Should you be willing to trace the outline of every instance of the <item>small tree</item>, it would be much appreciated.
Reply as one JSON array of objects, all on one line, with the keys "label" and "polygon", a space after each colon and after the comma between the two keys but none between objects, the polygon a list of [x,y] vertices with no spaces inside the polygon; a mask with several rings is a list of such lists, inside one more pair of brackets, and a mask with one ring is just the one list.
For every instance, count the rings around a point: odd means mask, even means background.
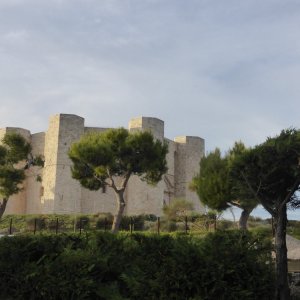
[{"label": "small tree", "polygon": [[118,230],[125,207],[124,193],[131,175],[137,175],[143,180],[150,184],[155,184],[161,180],[162,176],[167,170],[166,155],[168,151],[168,147],[166,143],[154,139],[153,135],[149,132],[142,132],[130,133],[124,128],[113,129],[100,133],[91,133],[82,137],[79,142],[73,144],[70,149],[69,156],[73,163],[72,172],[72,176],[80,182],[82,186],[91,190],[98,190],[107,186],[114,190],[117,202],[117,211],[114,217],[112,229],[113,233]]},{"label": "small tree", "polygon": [[287,257],[286,236],[287,214],[287,207],[297,208],[300,204],[299,192],[300,190],[300,169],[299,165],[300,153],[300,132],[294,129],[289,129],[281,131],[281,134],[273,138],[269,138],[263,143],[247,151],[236,160],[232,166],[230,175],[236,186],[236,192],[241,194],[251,192],[252,194],[274,218],[275,232],[276,270],[277,280],[276,299],[289,299],[289,290],[287,274]]},{"label": "small tree", "polygon": [[222,157],[220,149],[217,148],[201,160],[200,165],[200,173],[192,181],[191,188],[195,190],[202,202],[210,208],[218,211],[222,211],[233,206],[240,208],[242,211],[239,221],[239,225],[240,229],[247,230],[247,221],[252,210],[257,206],[258,202],[252,194],[248,192],[244,192],[244,194],[236,193],[234,182],[231,181],[229,176],[230,166],[238,156],[244,152],[246,148],[243,143],[237,142],[231,150],[223,157]]},{"label": "small tree", "polygon": [[0,194],[2,201],[0,204],[0,218],[2,217],[5,211],[6,207],[9,197],[17,193],[22,190],[21,184],[26,177],[25,172],[26,169],[33,165],[42,165],[43,163],[40,157],[33,157],[31,153],[31,147],[29,143],[19,134],[15,133],[6,133],[4,137],[0,146]]},{"label": "small tree", "polygon": [[177,221],[177,219],[181,219],[183,218],[192,212],[194,208],[194,206],[192,202],[184,199],[174,199],[171,203],[170,205],[166,205],[163,209],[164,214],[167,218],[168,220]]}]

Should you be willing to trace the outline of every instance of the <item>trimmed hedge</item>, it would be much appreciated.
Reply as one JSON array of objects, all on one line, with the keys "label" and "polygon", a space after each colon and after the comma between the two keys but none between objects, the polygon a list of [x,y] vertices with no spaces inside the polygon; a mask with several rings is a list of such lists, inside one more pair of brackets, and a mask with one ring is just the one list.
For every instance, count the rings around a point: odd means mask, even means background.
[{"label": "trimmed hedge", "polygon": [[230,231],[210,234],[203,238],[199,238],[182,235],[128,234],[123,233],[116,235],[102,232],[90,235],[59,235],[37,236],[29,235],[25,236],[7,237],[0,239],[0,299],[124,299],[221,299],[272,299],[273,283],[273,267],[270,254],[270,242],[256,235]]}]

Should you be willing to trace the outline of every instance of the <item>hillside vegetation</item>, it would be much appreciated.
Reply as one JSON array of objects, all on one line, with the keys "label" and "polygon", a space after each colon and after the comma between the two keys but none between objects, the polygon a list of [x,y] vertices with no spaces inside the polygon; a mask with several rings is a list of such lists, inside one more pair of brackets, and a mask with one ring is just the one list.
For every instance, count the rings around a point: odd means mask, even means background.
[{"label": "hillside vegetation", "polygon": [[[33,232],[35,228],[37,232],[56,232],[56,227],[59,232],[70,232],[79,231],[81,227],[84,231],[103,230],[109,231],[111,227],[113,218],[111,214],[107,213],[100,213],[89,215],[26,215],[7,215],[0,220],[0,233],[5,234],[9,233],[11,223],[11,230],[13,234]],[[164,217],[160,217],[160,232],[188,232],[194,234],[205,234],[216,229],[223,230],[234,230],[238,228],[238,224],[226,219],[219,219],[215,220],[213,216],[207,216],[194,214],[187,217],[187,224],[185,224],[185,217],[181,217],[176,219]],[[157,217],[154,215],[139,215],[137,216],[124,216],[120,226],[121,230],[130,231],[132,225],[132,231],[142,231],[157,232]],[[249,216],[248,229],[252,232],[263,232],[272,238],[272,224],[271,219],[265,219]],[[290,220],[287,227],[287,234],[300,240],[300,221]]]}]

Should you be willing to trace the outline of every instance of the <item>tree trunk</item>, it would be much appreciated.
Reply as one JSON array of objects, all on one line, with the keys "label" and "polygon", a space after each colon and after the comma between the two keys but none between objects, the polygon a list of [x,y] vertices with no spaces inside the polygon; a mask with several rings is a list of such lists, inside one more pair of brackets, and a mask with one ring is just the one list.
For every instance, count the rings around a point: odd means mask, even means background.
[{"label": "tree trunk", "polygon": [[8,200],[7,198],[4,198],[1,204],[0,205],[0,219],[1,219],[5,211]]},{"label": "tree trunk", "polygon": [[117,211],[114,217],[112,228],[112,232],[115,233],[117,233],[118,232],[122,217],[124,212],[125,206],[124,194],[124,190],[120,190],[122,191],[115,192],[115,193],[117,200]]},{"label": "tree trunk", "polygon": [[250,215],[253,209],[243,209],[243,210],[240,217],[239,222],[239,229],[243,230],[247,230],[247,223]]},{"label": "tree trunk", "polygon": [[275,226],[275,241],[276,263],[276,300],[286,300],[290,299],[290,292],[288,282],[288,276],[287,257],[286,236],[287,214],[286,209],[287,209],[285,204],[283,207],[279,209],[277,214],[274,216]]}]

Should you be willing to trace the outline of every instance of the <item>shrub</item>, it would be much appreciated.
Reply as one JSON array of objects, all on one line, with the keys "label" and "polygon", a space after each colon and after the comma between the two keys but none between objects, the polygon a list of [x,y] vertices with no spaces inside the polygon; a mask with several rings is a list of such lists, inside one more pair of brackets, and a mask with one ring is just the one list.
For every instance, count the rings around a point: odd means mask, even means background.
[{"label": "shrub", "polygon": [[109,213],[99,213],[99,214],[95,216],[96,220],[96,229],[100,229],[104,230],[105,229],[110,230],[112,226],[113,222],[113,215]]},{"label": "shrub", "polygon": [[42,230],[46,229],[46,222],[45,217],[41,216],[39,217],[30,217],[26,220],[27,230],[32,231],[34,231],[35,226],[36,226],[36,230]]},{"label": "shrub", "polygon": [[130,225],[132,222],[133,228],[133,230],[138,231],[140,231],[144,229],[144,222],[145,218],[144,215],[138,215],[134,216],[123,216],[121,222],[120,228],[123,230],[130,230]]},{"label": "shrub", "polygon": [[217,228],[220,230],[224,230],[236,228],[236,226],[234,222],[229,220],[225,220],[225,219],[223,220],[218,220],[217,224]]},{"label": "shrub", "polygon": [[154,222],[158,221],[157,220],[157,216],[153,214],[145,214],[147,215],[142,215],[145,221]]},{"label": "shrub", "polygon": [[56,230],[56,228],[59,230],[65,229],[66,227],[65,220],[61,218],[57,217],[53,217],[55,218],[48,219],[46,224],[48,225],[46,226],[48,230],[52,230],[52,231]]},{"label": "shrub", "polygon": [[238,231],[219,231],[213,234],[209,234],[203,239],[201,247],[207,263],[211,266],[204,268],[210,272],[204,273],[202,279],[204,284],[203,287],[207,294],[205,299],[273,299],[272,296],[274,277],[274,267],[272,263],[271,252],[271,241],[262,236],[256,235],[249,233],[242,233]]},{"label": "shrub", "polygon": [[78,216],[80,217],[76,218],[76,229],[89,229],[90,227],[90,220],[89,216]]},{"label": "shrub", "polygon": [[267,225],[268,226],[261,226],[249,229],[256,236],[261,239],[268,238],[272,238],[272,229],[271,227]]},{"label": "shrub", "polygon": [[168,220],[177,222],[176,221],[183,218],[188,215],[191,215],[194,208],[192,202],[184,199],[174,199],[171,203],[171,204],[164,207],[163,210],[165,216]]},{"label": "shrub", "polygon": [[165,235],[133,233],[119,233],[118,235],[102,232],[78,236],[61,234],[52,236],[34,235],[1,238],[0,243],[0,299],[146,299],[227,299],[272,299],[273,279],[273,268],[270,252],[270,240],[260,235],[246,234],[237,231],[209,233],[205,238],[198,238],[180,234]]},{"label": "shrub", "polygon": [[[160,223],[160,230],[164,232],[173,232],[177,230],[178,228],[177,223],[174,221],[170,221],[163,219],[162,219]],[[156,231],[157,229],[157,224],[156,226]]]}]

